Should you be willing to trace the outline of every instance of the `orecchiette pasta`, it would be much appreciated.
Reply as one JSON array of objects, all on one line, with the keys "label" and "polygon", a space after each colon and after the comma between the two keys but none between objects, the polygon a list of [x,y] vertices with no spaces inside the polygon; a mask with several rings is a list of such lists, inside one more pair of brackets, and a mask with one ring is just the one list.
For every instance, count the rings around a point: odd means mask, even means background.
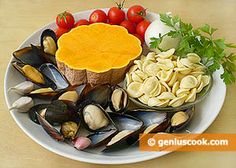
[{"label": "orecchiette pasta", "polygon": [[130,97],[137,98],[141,102],[150,106],[155,106],[164,107],[168,106],[177,107],[182,105],[182,104],[195,101],[198,93],[202,91],[202,89],[210,83],[210,76],[205,74],[207,68],[201,63],[201,59],[196,53],[190,53],[186,55],[186,57],[181,58],[174,55],[176,49],[170,49],[170,50],[157,54],[154,52],[150,52],[145,56],[141,56],[140,60],[135,60],[134,64],[126,74],[126,79],[127,91]]}]

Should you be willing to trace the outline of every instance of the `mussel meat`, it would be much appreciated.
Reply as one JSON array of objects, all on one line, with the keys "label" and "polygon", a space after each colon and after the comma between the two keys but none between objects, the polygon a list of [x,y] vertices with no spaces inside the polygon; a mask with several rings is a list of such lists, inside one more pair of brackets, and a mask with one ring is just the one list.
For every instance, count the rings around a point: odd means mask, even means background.
[{"label": "mussel meat", "polygon": [[76,135],[79,128],[79,125],[77,123],[70,121],[62,123],[60,131],[64,138],[70,139],[74,139]]},{"label": "mussel meat", "polygon": [[108,114],[100,105],[92,103],[85,103],[82,109],[80,109],[81,118],[83,122],[82,122],[85,128],[90,132],[87,137],[91,140],[91,144],[90,147],[94,147],[98,146],[102,144],[106,144],[111,138],[116,132],[117,134],[117,129],[115,125],[111,119]]},{"label": "mussel meat", "polygon": [[41,73],[38,69],[28,64],[26,64],[19,62],[13,61],[12,64],[13,67],[17,70],[27,79],[40,86],[45,87],[51,87],[52,89],[56,89],[56,86],[53,81],[48,78]]},{"label": "mussel meat", "polygon": [[179,111],[175,113],[174,114],[171,118],[171,121],[170,132],[174,132],[179,131],[185,127],[189,122],[191,120],[194,113],[194,107],[190,108],[184,111]]},{"label": "mussel meat", "polygon": [[43,31],[40,38],[40,41],[42,49],[45,53],[49,54],[54,56],[56,51],[58,47],[57,46],[57,39],[56,35],[54,31],[50,29],[47,29]]},{"label": "mussel meat", "polygon": [[128,100],[129,102],[128,95],[124,89],[120,87],[116,86],[111,95],[110,102],[110,109],[114,112],[121,112],[125,110],[125,109],[128,105]]},{"label": "mussel meat", "polygon": [[72,91],[67,91],[61,94],[58,98],[58,100],[69,101],[73,103],[76,103],[79,99],[79,95],[76,90]]},{"label": "mussel meat", "polygon": [[109,118],[104,109],[100,106],[96,104],[89,104],[85,106],[82,111],[83,120],[90,130],[95,131],[102,128],[107,127],[110,122]]},{"label": "mussel meat", "polygon": [[50,88],[41,88],[31,91],[28,95],[32,97],[34,97],[47,98],[45,99],[51,98],[57,95],[59,93],[53,90],[53,89],[49,87]]}]

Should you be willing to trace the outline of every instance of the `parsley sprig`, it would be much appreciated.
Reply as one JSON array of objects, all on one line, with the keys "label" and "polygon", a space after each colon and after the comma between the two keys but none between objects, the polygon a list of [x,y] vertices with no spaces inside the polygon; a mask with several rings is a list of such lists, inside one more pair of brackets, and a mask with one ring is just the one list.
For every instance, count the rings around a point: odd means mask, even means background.
[{"label": "parsley sprig", "polygon": [[193,52],[197,54],[202,58],[202,62],[208,69],[210,73],[212,73],[217,70],[222,66],[224,71],[221,75],[221,77],[226,84],[230,84],[235,82],[235,78],[234,73],[236,70],[235,59],[236,61],[236,54],[232,52],[228,52],[228,49],[232,48],[236,48],[236,45],[231,43],[226,43],[224,38],[214,39],[213,35],[217,29],[213,28],[207,24],[203,25],[204,26],[198,28],[194,28],[190,23],[186,23],[181,20],[177,15],[173,17],[167,14],[160,14],[160,18],[163,23],[172,28],[172,30],[166,34],[163,35],[159,34],[159,38],[151,37],[150,48],[158,48],[160,51],[161,49],[159,46],[165,36],[169,36],[173,38],[180,38],[179,44],[176,50],[176,56],[184,57],[188,53]]}]

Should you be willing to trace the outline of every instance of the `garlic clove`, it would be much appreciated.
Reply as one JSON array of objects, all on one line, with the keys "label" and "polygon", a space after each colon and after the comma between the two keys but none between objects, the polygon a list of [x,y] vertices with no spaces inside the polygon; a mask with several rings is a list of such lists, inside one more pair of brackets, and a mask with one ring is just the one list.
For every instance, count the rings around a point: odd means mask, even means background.
[{"label": "garlic clove", "polygon": [[30,110],[30,107],[31,109],[34,105],[33,99],[30,97],[25,96],[23,97],[22,97],[18,99],[13,103],[11,108],[8,110],[12,110],[15,109],[19,112],[26,112]]},{"label": "garlic clove", "polygon": [[83,150],[90,146],[91,142],[91,140],[89,138],[85,137],[78,137],[73,140],[74,146],[75,148],[79,150]]},{"label": "garlic clove", "polygon": [[25,81],[21,83],[20,83],[17,85],[8,89],[8,91],[13,91],[21,95],[24,95],[29,93],[34,90],[34,84],[30,81]]},{"label": "garlic clove", "polygon": [[164,59],[169,58],[175,53],[175,49],[173,48],[171,49],[170,49],[164,52],[159,53],[157,56]]}]

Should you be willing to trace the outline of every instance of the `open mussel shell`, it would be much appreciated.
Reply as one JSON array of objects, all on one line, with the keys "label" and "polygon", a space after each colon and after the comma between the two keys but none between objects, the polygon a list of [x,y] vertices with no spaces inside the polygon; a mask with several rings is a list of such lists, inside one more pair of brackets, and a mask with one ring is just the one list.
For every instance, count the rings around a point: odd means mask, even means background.
[{"label": "open mussel shell", "polygon": [[17,70],[28,80],[36,84],[41,87],[51,87],[54,91],[57,87],[53,81],[43,74],[36,68],[28,64],[20,63],[22,62],[13,61],[12,64],[13,67]]},{"label": "open mussel shell", "polygon": [[18,50],[13,53],[13,56],[19,61],[25,64],[28,64],[34,67],[38,67],[44,63],[46,62],[46,61],[41,50],[39,46],[35,46],[31,44],[31,46],[30,47],[26,47]]},{"label": "open mussel shell", "polygon": [[128,95],[126,91],[122,88],[119,86],[115,86],[112,91],[109,105],[110,109],[114,112],[122,112],[127,108],[129,101]]},{"label": "open mussel shell", "polygon": [[71,121],[75,121],[73,122],[79,123],[80,121],[79,115],[76,111],[76,107],[71,106],[71,105],[64,101],[62,101],[56,100],[58,101],[54,101],[50,104],[39,104],[33,107],[29,110],[29,115],[30,119],[36,123],[39,123],[37,119],[38,119],[36,113],[37,113],[47,120],[51,125],[58,125],[64,122]]},{"label": "open mussel shell", "polygon": [[142,132],[143,133],[147,134],[148,133],[152,133],[163,132],[169,127],[170,123],[170,119],[168,118],[168,114],[165,112],[160,112],[153,110],[141,109],[138,109],[134,110],[126,112],[126,113],[139,119],[144,122],[144,128]]},{"label": "open mussel shell", "polygon": [[96,147],[102,145],[107,144],[111,139],[118,131],[114,126],[115,125],[109,124],[106,128],[105,130],[105,128],[102,130],[97,131],[89,134],[87,137],[88,138],[91,140],[90,148],[92,147]]},{"label": "open mussel shell", "polygon": [[60,72],[55,65],[54,65],[50,63],[44,63],[46,64],[42,64],[39,68],[40,72],[45,76],[51,80],[56,85],[56,89],[53,90],[63,90],[69,87],[69,83],[66,79]]},{"label": "open mussel shell", "polygon": [[50,124],[45,118],[40,115],[41,114],[36,113],[37,118],[40,124],[47,133],[54,139],[58,141],[64,141],[64,139],[63,135]]},{"label": "open mussel shell", "polygon": [[86,103],[80,111],[82,122],[84,126],[87,130],[91,132],[87,137],[91,140],[91,147],[95,147],[108,142],[112,137],[116,132],[117,134],[117,129],[114,123],[111,119],[107,112],[98,104],[90,103]]},{"label": "open mussel shell", "polygon": [[54,31],[50,29],[45,29],[42,33],[40,39],[40,43],[43,51],[48,54],[55,55],[55,53],[58,47],[57,44],[57,39],[56,35]]},{"label": "open mussel shell", "polygon": [[132,116],[124,114],[110,112],[109,115],[116,126],[119,132],[114,136],[112,138],[106,145],[106,148],[102,151],[105,152],[106,152],[118,150],[122,148],[124,148],[131,145],[137,141],[139,136],[139,134],[141,131],[143,126],[143,122],[140,120]]},{"label": "open mussel shell", "polygon": [[43,98],[47,99],[51,99],[57,95],[58,94],[60,93],[58,92],[57,92],[51,88],[50,87],[48,88],[42,88],[36,89],[32,91],[28,94],[28,96],[33,97]]},{"label": "open mussel shell", "polygon": [[84,102],[84,103],[83,107],[79,109],[79,112],[81,116],[81,118],[86,129],[92,132],[95,132],[106,129],[109,124],[113,122],[112,121],[110,117],[106,111],[98,104],[91,102]]},{"label": "open mussel shell", "polygon": [[81,93],[81,99],[80,103],[84,101],[87,102],[92,102],[96,104],[98,104],[102,106],[102,108],[106,109],[108,106],[110,98],[112,91],[111,86],[108,84],[93,86],[92,86],[89,84],[87,84],[83,89],[83,91]]},{"label": "open mussel shell", "polygon": [[38,124],[40,124],[38,120],[37,115],[36,113],[41,111],[49,106],[49,104],[38,104],[34,106],[28,111],[29,118],[34,122]]},{"label": "open mussel shell", "polygon": [[188,124],[192,118],[194,113],[194,107],[192,107],[185,110],[186,111],[181,111],[175,112],[171,118],[171,122],[169,131],[172,132],[176,132],[181,130],[185,128]]}]

